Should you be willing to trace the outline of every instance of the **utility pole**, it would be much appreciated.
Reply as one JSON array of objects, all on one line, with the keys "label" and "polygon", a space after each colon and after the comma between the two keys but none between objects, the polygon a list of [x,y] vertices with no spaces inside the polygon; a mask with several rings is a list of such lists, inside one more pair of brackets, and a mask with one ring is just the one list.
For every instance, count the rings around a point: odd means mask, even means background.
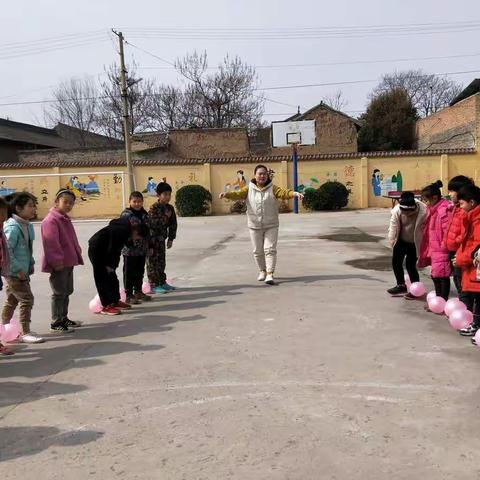
[{"label": "utility pole", "polygon": [[123,109],[123,127],[124,133],[125,151],[127,170],[127,174],[130,192],[134,191],[136,188],[131,159],[131,149],[130,126],[129,104],[126,77],[127,71],[125,66],[124,51],[124,37],[122,32],[118,32],[112,29],[112,32],[118,37],[119,41],[120,71],[120,80],[121,94]]}]

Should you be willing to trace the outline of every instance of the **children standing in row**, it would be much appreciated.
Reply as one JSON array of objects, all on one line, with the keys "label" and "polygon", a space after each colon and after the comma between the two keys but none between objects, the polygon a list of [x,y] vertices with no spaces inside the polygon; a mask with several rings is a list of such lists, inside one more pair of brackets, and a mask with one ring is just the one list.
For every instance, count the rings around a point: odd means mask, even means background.
[{"label": "children standing in row", "polygon": [[31,194],[23,192],[14,196],[11,203],[12,215],[4,224],[4,231],[7,241],[9,256],[9,269],[3,273],[6,278],[7,287],[6,292],[7,297],[2,312],[2,324],[9,324],[18,305],[19,307],[19,319],[22,333],[19,340],[24,343],[41,343],[45,340],[30,329],[31,313],[34,302],[34,297],[30,285],[30,277],[34,272],[33,244],[34,238],[34,230],[30,221],[35,217],[36,211],[35,202]]},{"label": "children standing in row", "polygon": [[73,271],[75,266],[83,265],[82,253],[72,221],[68,215],[74,207],[76,198],[73,192],[67,189],[62,189],[57,193],[54,206],[42,222],[41,230],[44,253],[42,271],[50,274],[50,283],[52,291],[51,310],[51,331],[63,333],[74,332],[71,328],[81,326],[81,322],[70,320],[68,316],[69,297],[74,292],[74,282]]},{"label": "children standing in row", "polygon": [[167,277],[165,272],[166,264],[166,250],[171,248],[176,237],[177,227],[177,220],[174,208],[170,204],[172,189],[170,185],[164,182],[157,184],[156,190],[158,199],[156,203],[152,205],[148,213],[148,224],[150,232],[150,250],[147,265],[147,273],[150,285],[154,293],[163,294],[175,289],[167,283]]},{"label": "children standing in row", "polygon": [[418,265],[421,268],[431,265],[431,275],[435,287],[436,295],[448,300],[450,292],[450,282],[451,266],[449,252],[444,240],[448,228],[449,216],[449,202],[442,198],[441,189],[444,186],[441,180],[429,185],[422,190],[422,198],[427,207],[428,211]]},{"label": "children standing in row", "polygon": [[[126,303],[132,305],[141,303],[143,301],[150,301],[151,297],[142,292],[142,287],[148,249],[148,237],[135,240],[128,240],[122,251],[124,263],[123,271],[124,275],[124,286],[126,294]],[[131,193],[129,200],[129,207],[122,212],[121,217],[129,221],[132,226],[137,225],[142,225],[147,229],[148,214],[144,207],[144,199],[142,193],[136,191]]]}]

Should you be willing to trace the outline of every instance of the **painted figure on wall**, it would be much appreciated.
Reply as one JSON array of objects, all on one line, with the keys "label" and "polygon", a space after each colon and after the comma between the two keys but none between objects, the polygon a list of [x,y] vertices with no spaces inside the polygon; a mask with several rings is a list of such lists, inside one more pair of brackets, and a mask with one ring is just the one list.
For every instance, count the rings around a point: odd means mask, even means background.
[{"label": "painted figure on wall", "polygon": [[390,192],[403,192],[403,179],[402,174],[399,169],[396,174],[390,175],[385,175],[381,173],[379,169],[374,169],[372,177],[372,184],[373,192],[376,197],[384,196],[388,196]]},{"label": "painted figure on wall", "polygon": [[87,175],[88,180],[85,184],[81,182],[78,176],[71,176],[65,187],[73,192],[76,198],[82,201],[86,201],[89,199],[93,199],[98,198],[101,192],[98,184],[96,181],[96,175]]},{"label": "painted figure on wall", "polygon": [[[146,194],[151,197],[156,197],[157,195],[156,191],[157,185],[158,184],[154,181],[154,177],[148,177],[148,178],[146,186],[142,193]],[[159,183],[167,183],[167,178],[163,177]]]},{"label": "painted figure on wall", "polygon": [[307,180],[302,182],[298,187],[298,191],[301,193],[305,193],[305,190],[319,188],[320,184],[319,180],[315,177],[312,177]]},{"label": "painted figure on wall", "polygon": [[9,188],[5,183],[5,181],[1,181],[0,184],[0,196],[4,197],[10,195],[11,195],[16,192],[16,189],[12,188]]},{"label": "painted figure on wall", "polygon": [[247,186],[247,182],[244,175],[244,171],[243,170],[239,170],[238,172],[237,170],[237,179],[234,181],[230,183],[225,184],[224,189],[225,192],[234,191],[238,191]]},{"label": "painted figure on wall", "polygon": [[379,169],[375,169],[373,172],[372,178],[372,182],[373,192],[376,197],[380,197],[381,195],[381,186],[382,176]]}]

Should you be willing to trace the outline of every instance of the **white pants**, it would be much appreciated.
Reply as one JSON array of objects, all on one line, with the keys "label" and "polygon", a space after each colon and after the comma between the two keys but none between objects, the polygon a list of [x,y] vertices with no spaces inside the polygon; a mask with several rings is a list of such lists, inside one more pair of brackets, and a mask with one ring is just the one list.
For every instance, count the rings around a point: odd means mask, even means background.
[{"label": "white pants", "polygon": [[274,228],[262,229],[250,229],[250,233],[252,244],[254,249],[253,251],[256,262],[260,271],[265,271],[268,273],[274,273],[277,259],[277,247],[279,227],[272,227]]}]

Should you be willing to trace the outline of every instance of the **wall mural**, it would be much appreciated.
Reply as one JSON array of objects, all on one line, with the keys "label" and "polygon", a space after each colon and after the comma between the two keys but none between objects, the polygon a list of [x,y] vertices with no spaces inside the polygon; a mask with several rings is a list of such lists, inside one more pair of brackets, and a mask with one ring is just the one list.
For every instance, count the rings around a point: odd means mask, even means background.
[{"label": "wall mural", "polygon": [[403,179],[400,169],[396,174],[388,175],[383,174],[379,169],[374,169],[371,180],[372,188],[373,192],[376,197],[388,196],[390,192],[399,192],[403,191]]},{"label": "wall mural", "polygon": [[[88,180],[81,182],[78,176],[71,176],[65,186],[68,189],[73,192],[77,200],[86,201],[96,199],[100,197],[101,192],[98,184],[96,181],[96,175],[87,175]],[[48,195],[48,191],[44,190],[40,193],[43,195]],[[119,182],[121,184],[121,177]]]},{"label": "wall mural", "polygon": [[238,170],[237,172],[237,176],[236,180],[225,184],[224,189],[225,192],[233,191],[237,191],[247,186],[247,182],[244,175],[244,171],[242,170]]}]

